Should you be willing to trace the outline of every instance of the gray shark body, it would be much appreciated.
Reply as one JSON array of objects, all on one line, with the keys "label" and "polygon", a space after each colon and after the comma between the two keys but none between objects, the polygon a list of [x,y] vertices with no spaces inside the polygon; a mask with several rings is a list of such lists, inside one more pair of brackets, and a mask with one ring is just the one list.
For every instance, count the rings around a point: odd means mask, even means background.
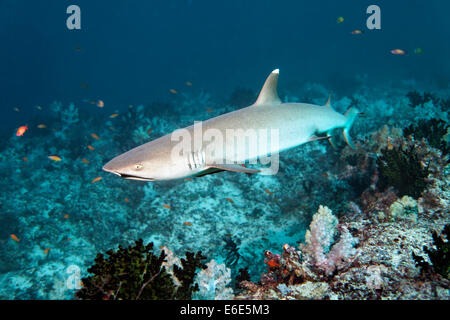
[{"label": "gray shark body", "polygon": [[[103,169],[127,179],[131,179],[148,181],[177,179],[192,176],[199,176],[224,170],[249,173],[258,173],[262,170],[245,168],[240,163],[283,151],[318,139],[318,135],[324,134],[330,140],[335,129],[342,129],[347,143],[351,144],[348,132],[358,112],[355,108],[350,109],[345,115],[338,113],[331,108],[329,101],[323,106],[300,103],[281,103],[277,93],[277,88],[279,69],[272,72],[267,79],[255,103],[251,106],[228,113],[201,122],[201,147],[196,149],[194,141],[190,142],[192,152],[174,155],[174,148],[180,147],[180,141],[174,138],[176,132],[164,136],[137,147],[113,159],[105,165]],[[255,138],[259,141],[263,132],[277,132],[277,144],[269,143],[266,149],[252,148],[250,140],[246,140],[244,145],[245,153],[237,152],[233,153],[218,152],[214,149],[233,150],[235,141],[231,139],[224,139],[220,145],[216,139],[208,139],[202,135],[206,132],[213,132],[225,138],[229,131],[245,133],[251,132],[255,134]],[[181,130],[186,135],[195,136],[197,129],[194,125]]]}]

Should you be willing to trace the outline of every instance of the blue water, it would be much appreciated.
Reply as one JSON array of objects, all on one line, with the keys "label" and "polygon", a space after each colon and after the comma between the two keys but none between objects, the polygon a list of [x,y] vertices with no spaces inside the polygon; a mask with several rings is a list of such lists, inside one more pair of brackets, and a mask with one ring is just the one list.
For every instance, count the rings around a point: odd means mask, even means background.
[{"label": "blue water", "polygon": [[[124,180],[100,170],[105,163],[122,152],[192,123],[225,113],[252,103],[268,74],[275,68],[280,68],[279,92],[283,101],[307,101],[322,105],[331,91],[335,109],[343,114],[355,93],[366,101],[362,109],[369,116],[356,122],[352,134],[359,141],[386,124],[402,128],[421,119],[438,118],[449,111],[445,107],[431,106],[424,112],[397,108],[410,90],[429,91],[444,99],[450,97],[450,22],[447,18],[450,3],[442,0],[308,1],[233,0],[229,1],[192,0],[144,1],[50,1],[0,0],[0,107],[2,112],[0,148],[2,181],[0,185],[0,299],[71,299],[74,291],[64,288],[67,266],[78,265],[83,275],[97,253],[140,238],[167,246],[180,255],[187,250],[203,250],[210,259],[225,263],[227,254],[223,237],[229,233],[239,246],[240,260],[231,267],[234,276],[239,268],[248,267],[255,282],[264,269],[264,249],[279,252],[284,243],[294,245],[303,240],[311,218],[320,204],[326,204],[338,214],[342,214],[346,203],[358,197],[363,190],[354,190],[337,178],[326,179],[323,173],[331,171],[338,156],[329,157],[330,147],[324,142],[289,151],[283,160],[279,176],[267,178],[221,173],[192,181],[148,183]],[[81,7],[81,30],[68,30],[66,9],[71,3]],[[366,8],[375,3],[381,8],[381,30],[368,30]],[[250,94],[241,96],[242,106],[232,96],[237,88],[249,89]],[[22,137],[16,137],[17,128],[26,124],[30,127]],[[392,55],[392,49],[404,49],[408,55]],[[51,153],[64,159],[56,163],[47,158]],[[355,28],[364,31],[361,35],[350,34]],[[97,100],[105,102],[103,109],[96,106]],[[20,238],[20,243],[11,239],[11,233]],[[416,48],[422,48],[423,54],[413,53]],[[335,21],[340,16],[344,17],[343,24]],[[91,137],[96,132],[100,140]],[[92,183],[100,175],[102,180]]]}]

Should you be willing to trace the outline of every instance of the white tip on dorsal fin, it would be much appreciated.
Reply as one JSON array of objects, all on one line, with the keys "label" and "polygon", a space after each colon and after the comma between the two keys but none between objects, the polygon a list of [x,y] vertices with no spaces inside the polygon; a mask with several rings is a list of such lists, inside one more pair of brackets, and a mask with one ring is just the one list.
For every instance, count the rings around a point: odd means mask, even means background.
[{"label": "white tip on dorsal fin", "polygon": [[331,100],[331,93],[330,91],[328,98],[328,99],[325,105],[326,107],[330,107],[331,109],[331,102],[330,104]]},{"label": "white tip on dorsal fin", "polygon": [[260,92],[258,97],[254,105],[275,104],[280,104],[281,102],[280,98],[278,97],[277,88],[279,72],[279,69],[274,69],[271,73],[266,80],[263,87]]}]

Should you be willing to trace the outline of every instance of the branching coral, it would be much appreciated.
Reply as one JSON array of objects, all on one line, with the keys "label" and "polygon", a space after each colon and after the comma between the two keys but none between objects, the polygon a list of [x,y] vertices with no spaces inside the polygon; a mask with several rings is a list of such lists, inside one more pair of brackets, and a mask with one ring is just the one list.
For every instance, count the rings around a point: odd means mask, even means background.
[{"label": "branching coral", "polygon": [[216,300],[224,300],[233,298],[233,290],[227,286],[231,281],[231,270],[224,265],[226,264],[218,264],[214,259],[206,264],[207,268],[201,271],[197,274],[196,281],[199,287],[199,292],[195,293],[195,297],[199,299]]},{"label": "branching coral", "polygon": [[413,135],[416,140],[419,140],[425,138],[432,147],[440,149],[444,154],[448,154],[450,150],[450,147],[448,143],[445,139],[445,135],[448,133],[449,125],[445,121],[438,119],[431,119],[429,120],[423,120],[419,121],[416,125],[411,125],[404,129],[405,136]]},{"label": "branching coral", "polygon": [[379,177],[378,186],[383,190],[392,185],[398,192],[400,196],[407,195],[417,198],[419,197],[426,186],[426,178],[428,175],[428,167],[424,167],[419,159],[414,145],[403,149],[401,145],[397,147],[391,146],[386,148],[381,151],[381,156],[377,159],[377,163],[379,171]]},{"label": "branching coral", "polygon": [[449,240],[450,232],[450,224],[447,224],[440,235],[436,232],[433,232],[433,244],[434,248],[425,247],[424,251],[428,256],[432,263],[432,265],[428,264],[423,258],[418,256],[413,253],[412,255],[416,263],[421,269],[422,272],[434,271],[450,280],[450,238]]},{"label": "branching coral", "polygon": [[354,247],[358,242],[357,239],[353,238],[346,228],[342,228],[340,240],[331,247],[337,232],[337,228],[338,220],[327,207],[320,206],[318,211],[313,217],[310,227],[305,236],[305,244],[301,245],[300,247],[305,255],[309,255],[312,259],[312,263],[320,270],[330,276],[336,269],[349,262],[351,257],[355,255],[357,251]]},{"label": "branching coral", "polygon": [[175,284],[163,263],[168,262],[164,259],[168,256],[163,249],[158,257],[153,252],[153,243],[144,245],[141,238],[134,245],[126,248],[121,247],[116,251],[110,250],[106,252],[107,258],[102,254],[98,254],[94,265],[87,270],[93,275],[82,279],[83,288],[76,292],[76,297],[86,300],[113,299],[139,300],[170,299],[190,299],[193,292],[198,290],[198,285],[193,286],[193,278],[195,277],[197,268],[204,266],[201,262],[204,258],[199,251],[196,255],[186,252],[187,259],[181,259],[182,268],[173,263],[173,275],[179,280],[180,286]]}]

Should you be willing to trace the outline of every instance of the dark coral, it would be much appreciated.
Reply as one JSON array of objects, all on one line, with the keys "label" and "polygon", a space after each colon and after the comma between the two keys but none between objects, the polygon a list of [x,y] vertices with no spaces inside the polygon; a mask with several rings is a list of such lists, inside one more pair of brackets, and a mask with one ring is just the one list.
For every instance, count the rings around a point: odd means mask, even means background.
[{"label": "dark coral", "polygon": [[181,259],[182,268],[176,265],[173,266],[174,274],[181,283],[181,287],[177,291],[175,295],[175,299],[187,300],[191,298],[193,292],[199,291],[198,284],[194,284],[194,278],[196,275],[197,268],[205,269],[208,267],[201,262],[207,258],[202,255],[201,250],[195,254],[190,252],[186,252],[186,259]]},{"label": "dark coral", "polygon": [[153,254],[153,243],[143,245],[143,240],[139,239],[134,245],[126,248],[119,246],[117,251],[110,250],[106,252],[107,258],[100,252],[95,259],[95,264],[89,268],[88,272],[94,275],[82,279],[83,286],[75,295],[78,299],[89,300],[102,300],[119,299],[132,300],[183,299],[190,299],[192,292],[199,289],[192,285],[198,267],[203,267],[200,261],[204,258],[199,251],[196,255],[187,251],[187,260],[181,259],[183,268],[174,265],[174,273],[181,283],[181,287],[177,289],[171,276],[162,265],[167,255],[162,250],[159,256]]},{"label": "dark coral", "polygon": [[400,197],[406,195],[410,196],[414,198],[418,198],[424,190],[426,186],[426,182],[425,180],[428,175],[428,168],[422,166],[421,162],[419,159],[414,146],[408,147],[404,150],[401,146],[396,147],[390,147],[381,150],[381,154],[377,161],[379,173],[378,187],[384,190],[391,186],[395,188]]},{"label": "dark coral", "polygon": [[224,249],[225,247],[226,255],[226,263],[228,266],[232,266],[238,263],[239,260],[241,256],[239,252],[239,248],[237,243],[236,242],[230,235],[227,235],[223,237],[224,242],[226,243]]},{"label": "dark coral", "polygon": [[437,273],[450,280],[450,240],[449,236],[450,232],[450,224],[447,224],[440,235],[436,232],[433,232],[433,245],[436,249],[424,247],[424,251],[428,256],[433,265],[431,265],[421,257],[414,254],[412,254],[413,258],[416,263],[421,269],[422,273],[425,274],[431,272]]},{"label": "dark coral", "polygon": [[440,103],[440,99],[431,93],[427,92],[425,92],[421,94],[415,90],[407,93],[407,97],[410,101],[410,105],[415,108],[415,107],[420,106],[430,101],[432,101],[434,105],[438,105]]},{"label": "dark coral", "polygon": [[438,119],[432,119],[428,120],[423,120],[419,121],[417,125],[411,125],[404,129],[404,135],[407,136],[411,135],[417,140],[425,138],[432,147],[439,149],[445,154],[448,154],[450,150],[450,146],[448,144],[445,140],[444,137],[447,132],[449,126],[445,121]]}]

